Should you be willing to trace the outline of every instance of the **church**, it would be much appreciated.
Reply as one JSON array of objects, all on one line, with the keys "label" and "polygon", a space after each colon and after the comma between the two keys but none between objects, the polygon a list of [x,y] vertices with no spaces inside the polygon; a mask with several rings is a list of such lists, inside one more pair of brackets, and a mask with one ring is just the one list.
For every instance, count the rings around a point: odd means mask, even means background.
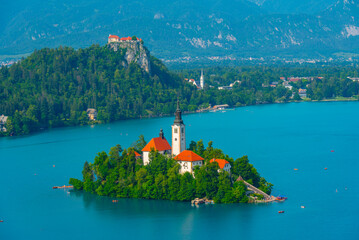
[{"label": "church", "polygon": [[153,138],[150,141],[142,150],[143,154],[143,164],[146,165],[150,163],[149,153],[153,150],[157,151],[161,154],[165,155],[169,157],[173,157],[181,166],[180,173],[188,172],[192,174],[195,166],[202,166],[204,163],[204,159],[192,151],[186,149],[186,134],[185,125],[182,119],[182,113],[179,106],[179,101],[177,101],[177,109],[175,113],[175,118],[174,122],[172,126],[172,148],[166,139],[162,130],[162,128],[160,132],[159,137]]}]

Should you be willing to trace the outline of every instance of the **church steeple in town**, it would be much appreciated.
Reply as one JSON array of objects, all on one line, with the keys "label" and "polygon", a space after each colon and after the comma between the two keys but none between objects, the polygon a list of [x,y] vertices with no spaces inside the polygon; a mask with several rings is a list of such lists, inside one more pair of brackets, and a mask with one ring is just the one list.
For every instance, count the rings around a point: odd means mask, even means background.
[{"label": "church steeple in town", "polygon": [[204,89],[204,78],[203,69],[201,69],[200,84],[200,88],[203,89]]}]

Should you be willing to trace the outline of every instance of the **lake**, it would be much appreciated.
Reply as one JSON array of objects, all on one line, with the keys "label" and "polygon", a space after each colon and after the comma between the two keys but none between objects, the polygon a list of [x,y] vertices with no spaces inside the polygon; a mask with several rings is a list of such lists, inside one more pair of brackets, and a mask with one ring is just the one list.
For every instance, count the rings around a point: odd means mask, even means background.
[{"label": "lake", "polygon": [[[285,194],[289,199],[282,203],[258,204],[234,204],[191,207],[190,203],[132,199],[119,199],[119,203],[112,203],[112,198],[104,197],[63,189],[52,190],[52,186],[67,184],[70,177],[80,178],[83,165],[86,160],[92,162],[98,152],[107,151],[117,143],[127,148],[143,133],[147,141],[157,136],[161,127],[169,141],[174,117],[123,121],[110,124],[56,129],[42,132],[29,136],[5,138],[0,138],[0,221],[0,239],[265,239],[359,239],[359,173],[359,102],[325,102],[320,103],[298,103],[251,106],[221,112],[184,115],[183,120],[186,125],[187,145],[193,140],[214,141],[214,147],[220,148],[231,157],[236,158],[246,155],[263,177],[274,184],[273,195]],[[278,214],[278,210],[284,210],[285,214]]]}]

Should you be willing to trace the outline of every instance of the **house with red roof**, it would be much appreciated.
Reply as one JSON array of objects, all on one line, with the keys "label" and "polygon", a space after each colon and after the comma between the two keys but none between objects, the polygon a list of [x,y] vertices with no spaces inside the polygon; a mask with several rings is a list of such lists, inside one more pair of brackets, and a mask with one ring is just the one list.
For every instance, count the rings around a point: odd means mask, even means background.
[{"label": "house with red roof", "polygon": [[184,150],[174,158],[181,167],[180,169],[180,173],[183,174],[186,172],[188,172],[192,174],[194,173],[194,167],[198,166],[201,167],[204,163],[204,159],[203,158],[192,151],[188,150]]},{"label": "house with red roof", "polygon": [[163,131],[161,128],[159,136],[160,137],[152,138],[150,141],[142,150],[143,154],[143,164],[146,165],[150,163],[149,153],[153,150],[154,151],[158,151],[160,154],[165,155],[171,156],[172,149],[170,145],[164,136]]},{"label": "house with red roof", "polygon": [[228,171],[226,172],[230,173],[231,166],[229,162],[227,160],[223,159],[214,159],[214,158],[210,160],[210,163],[215,162],[217,162],[219,167],[218,171]]},{"label": "house with red roof", "polygon": [[110,34],[108,38],[108,43],[117,42],[119,42],[120,38],[118,36],[114,35],[112,35]]},{"label": "house with red roof", "polygon": [[[142,155],[135,151],[133,151],[136,159],[138,159],[142,157]],[[131,152],[127,153],[127,155],[131,154],[129,153]]]}]

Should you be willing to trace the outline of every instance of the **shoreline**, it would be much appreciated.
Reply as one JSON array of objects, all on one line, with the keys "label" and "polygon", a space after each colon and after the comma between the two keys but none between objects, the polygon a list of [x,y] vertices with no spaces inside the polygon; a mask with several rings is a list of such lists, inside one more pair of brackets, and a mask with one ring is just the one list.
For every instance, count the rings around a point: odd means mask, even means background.
[{"label": "shoreline", "polygon": [[[51,128],[44,129],[40,129],[29,134],[24,135],[8,136],[1,136],[0,134],[0,138],[11,137],[28,136],[48,130],[53,129],[59,129],[69,127],[89,126],[94,125],[99,125],[113,123],[122,121],[135,120],[145,119],[160,118],[172,116],[174,114],[159,114],[161,115],[157,115],[147,116],[145,117],[141,116],[134,118],[123,119],[107,123],[102,123],[100,122],[83,125],[66,126]],[[236,109],[244,107],[255,106],[263,105],[280,104],[294,103],[313,102],[354,102],[359,101],[359,99],[351,98],[345,98],[341,99],[334,99],[312,100],[292,101],[284,102],[280,102],[278,101],[270,103],[258,103],[250,105],[234,106],[229,106],[233,109]],[[209,112],[214,109],[210,108],[206,108],[208,109],[202,109],[194,111],[185,111],[184,110],[183,115],[188,115],[192,114],[205,113]],[[223,109],[224,111],[227,109]]]}]

